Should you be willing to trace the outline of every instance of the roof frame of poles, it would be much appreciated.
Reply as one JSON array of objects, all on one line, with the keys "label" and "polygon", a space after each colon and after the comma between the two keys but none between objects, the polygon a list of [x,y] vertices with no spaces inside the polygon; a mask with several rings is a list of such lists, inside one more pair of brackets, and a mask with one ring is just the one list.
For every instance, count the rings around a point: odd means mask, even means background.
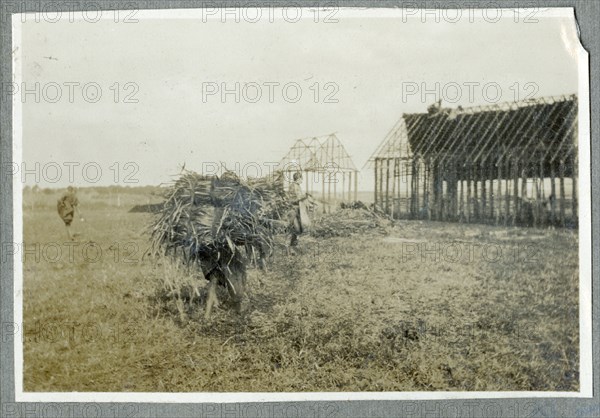
[{"label": "roof frame of poles", "polygon": [[357,200],[358,171],[352,159],[335,133],[322,136],[297,139],[288,152],[279,163],[278,167],[290,182],[295,172],[302,172],[305,183],[304,187],[308,193],[320,196],[322,200],[330,203],[340,201],[348,201]]},{"label": "roof frame of poles", "polygon": [[576,95],[563,95],[515,102],[465,108],[444,108],[439,105],[430,106],[427,113],[404,114],[388,133],[366,164],[375,174],[375,204],[395,217],[526,226],[577,226],[577,153],[578,100]]}]

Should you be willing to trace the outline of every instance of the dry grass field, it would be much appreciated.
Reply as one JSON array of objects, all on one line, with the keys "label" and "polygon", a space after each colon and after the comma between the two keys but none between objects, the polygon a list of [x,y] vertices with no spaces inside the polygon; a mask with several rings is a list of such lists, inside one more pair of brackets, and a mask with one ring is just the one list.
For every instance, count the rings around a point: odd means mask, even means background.
[{"label": "dry grass field", "polygon": [[282,249],[275,252],[268,272],[250,269],[247,296],[240,316],[224,304],[207,320],[202,319],[206,291],[204,279],[186,278],[201,285],[199,298],[168,298],[163,284],[190,275],[165,260],[153,260],[143,256],[148,246],[147,226],[152,216],[144,213],[128,213],[129,206],[90,206],[81,198],[86,222],[74,221],[77,240],[70,246],[54,205],[58,196],[48,195],[48,205],[24,206],[24,239],[28,251],[24,258],[24,390],[29,391],[428,391],[440,390],[479,391],[513,390],[574,391],[579,389],[578,272],[578,244],[576,231],[530,229],[404,221],[351,236],[322,238],[302,237],[298,253],[290,256]]}]

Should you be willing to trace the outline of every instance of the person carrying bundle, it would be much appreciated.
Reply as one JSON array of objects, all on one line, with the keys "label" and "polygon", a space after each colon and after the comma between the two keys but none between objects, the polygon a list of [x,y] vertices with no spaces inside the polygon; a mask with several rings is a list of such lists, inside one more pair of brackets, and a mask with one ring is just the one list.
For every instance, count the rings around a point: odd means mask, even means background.
[{"label": "person carrying bundle", "polygon": [[[288,226],[287,219],[280,223],[281,218],[287,215],[290,203],[282,185],[268,178],[249,182],[241,179],[235,172],[226,171],[220,176],[208,176],[186,171],[174,183],[165,194],[165,200],[151,227],[151,246],[149,253],[159,257],[168,256],[188,267],[192,267],[209,282],[204,318],[209,318],[214,307],[218,306],[217,286],[226,287],[235,312],[241,313],[246,294],[247,268],[259,256],[259,266],[266,263],[266,257],[272,253],[275,243],[275,234]],[[179,299],[183,288],[178,290],[164,282]]]},{"label": "person carrying bundle", "polygon": [[57,210],[60,217],[65,224],[69,240],[73,240],[74,238],[71,232],[70,227],[76,212],[77,211],[82,222],[84,220],[82,215],[78,207],[78,200],[76,194],[75,187],[69,186],[66,193],[58,200],[57,205]]}]

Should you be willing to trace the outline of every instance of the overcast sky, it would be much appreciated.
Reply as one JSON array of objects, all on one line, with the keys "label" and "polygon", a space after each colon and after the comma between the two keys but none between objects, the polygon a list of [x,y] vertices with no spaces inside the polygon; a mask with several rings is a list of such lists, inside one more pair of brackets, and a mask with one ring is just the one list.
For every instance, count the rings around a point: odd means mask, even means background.
[{"label": "overcast sky", "polygon": [[[524,98],[577,93],[577,36],[573,23],[569,18],[535,16],[536,22],[527,23],[507,13],[499,22],[490,23],[475,13],[476,19],[463,18],[454,24],[431,16],[395,17],[346,17],[339,12],[327,23],[304,10],[303,19],[296,23],[266,16],[253,23],[227,16],[226,20],[194,18],[183,19],[135,17],[138,23],[115,22],[111,17],[95,23],[65,18],[55,23],[27,19],[22,25],[21,62],[23,87],[40,89],[39,104],[32,93],[23,102],[23,159],[29,169],[36,161],[43,167],[53,162],[93,162],[103,170],[97,185],[113,185],[117,162],[120,169],[119,184],[126,185],[123,176],[135,170],[125,163],[133,161],[140,170],[131,175],[142,185],[166,182],[184,162],[187,168],[199,171],[209,163],[225,162],[229,166],[255,162],[265,167],[280,160],[297,138],[336,133],[360,169],[403,112],[424,112],[429,104],[441,98],[446,106],[468,106]],[[219,91],[203,97],[203,93],[224,87],[234,90],[239,82],[240,103],[232,93],[223,98]],[[69,183],[66,167],[56,184],[42,180],[41,187],[63,187]],[[85,95],[81,87],[87,83],[97,83],[103,96],[94,104],[83,99],[93,100],[94,88],[89,85]],[[87,185],[80,168],[74,170],[74,183],[79,186]],[[364,175],[359,189],[367,190],[372,187]],[[73,83],[73,104],[69,100],[69,83]],[[434,91],[423,98],[420,90],[424,88]],[[56,85],[60,86],[62,96],[56,101]],[[35,178],[28,175],[26,184],[34,184]],[[125,103],[127,94],[133,99],[138,103]],[[293,104],[298,88],[302,96]],[[96,177],[92,169],[86,178]],[[417,88],[416,94],[402,95]],[[287,97],[282,87],[288,84]],[[434,92],[440,82],[439,96]]]}]

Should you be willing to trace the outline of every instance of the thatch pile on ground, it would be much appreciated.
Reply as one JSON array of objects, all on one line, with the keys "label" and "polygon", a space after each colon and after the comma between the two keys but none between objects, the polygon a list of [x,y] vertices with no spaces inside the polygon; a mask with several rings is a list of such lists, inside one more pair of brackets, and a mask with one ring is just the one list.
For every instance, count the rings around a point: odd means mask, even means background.
[{"label": "thatch pile on ground", "polygon": [[354,234],[376,231],[387,234],[388,228],[392,226],[392,222],[389,217],[372,205],[368,208],[357,205],[360,208],[355,209],[346,207],[332,213],[323,215],[318,219],[313,222],[313,228],[310,234],[318,238],[341,237],[348,237]]},{"label": "thatch pile on ground", "polygon": [[351,202],[344,202],[340,203],[340,208],[343,209],[363,209],[367,210],[369,208],[368,207],[364,202],[360,201],[353,201]]},{"label": "thatch pile on ground", "polygon": [[162,210],[163,206],[162,202],[157,204],[141,204],[133,206],[129,211],[129,213],[158,213]]},{"label": "thatch pile on ground", "polygon": [[[234,173],[228,172],[220,176],[205,176],[192,172],[186,172],[167,190],[163,206],[151,228],[152,254],[171,256],[190,267],[197,267],[209,281],[226,286],[233,297],[237,308],[243,295],[247,265],[254,259],[264,263],[267,256],[272,253],[274,234],[286,227],[285,219],[289,208],[281,180],[276,177],[268,179],[254,179],[246,182],[239,179]],[[208,304],[207,313],[211,310]]]}]

